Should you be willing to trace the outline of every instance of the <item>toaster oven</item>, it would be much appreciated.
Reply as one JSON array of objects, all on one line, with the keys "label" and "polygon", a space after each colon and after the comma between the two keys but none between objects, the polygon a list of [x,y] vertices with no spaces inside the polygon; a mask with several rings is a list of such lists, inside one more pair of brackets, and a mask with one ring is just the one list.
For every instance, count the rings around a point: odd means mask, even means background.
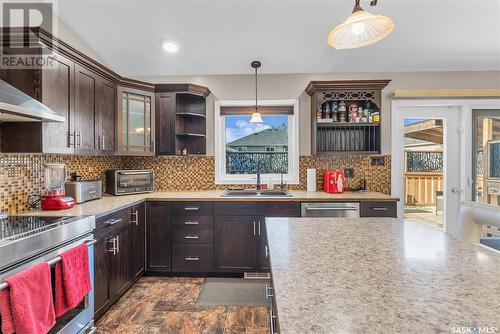
[{"label": "toaster oven", "polygon": [[154,174],[153,170],[108,170],[106,173],[106,192],[116,195],[121,195],[154,192]]}]

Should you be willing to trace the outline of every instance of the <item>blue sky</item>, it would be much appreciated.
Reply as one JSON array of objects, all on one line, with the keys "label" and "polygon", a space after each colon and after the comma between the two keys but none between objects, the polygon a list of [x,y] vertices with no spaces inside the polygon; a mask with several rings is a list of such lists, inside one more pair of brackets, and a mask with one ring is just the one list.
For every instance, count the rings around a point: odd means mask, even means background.
[{"label": "blue sky", "polygon": [[282,115],[278,116],[262,116],[264,123],[250,123],[250,116],[225,116],[226,134],[226,143],[229,143],[233,141],[246,136],[253,133],[262,131],[269,128],[281,126],[284,122],[287,127],[288,125],[288,115]]},{"label": "blue sky", "polygon": [[404,120],[404,125],[409,125],[417,123],[423,121],[427,120],[426,119],[410,118]]}]

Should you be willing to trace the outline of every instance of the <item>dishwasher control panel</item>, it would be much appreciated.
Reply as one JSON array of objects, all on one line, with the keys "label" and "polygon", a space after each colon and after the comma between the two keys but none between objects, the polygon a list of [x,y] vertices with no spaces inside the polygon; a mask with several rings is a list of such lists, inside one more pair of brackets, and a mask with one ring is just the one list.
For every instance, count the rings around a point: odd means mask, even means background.
[{"label": "dishwasher control panel", "polygon": [[360,204],[357,202],[316,202],[314,203],[301,203],[301,217],[319,217],[342,218],[360,218]]}]

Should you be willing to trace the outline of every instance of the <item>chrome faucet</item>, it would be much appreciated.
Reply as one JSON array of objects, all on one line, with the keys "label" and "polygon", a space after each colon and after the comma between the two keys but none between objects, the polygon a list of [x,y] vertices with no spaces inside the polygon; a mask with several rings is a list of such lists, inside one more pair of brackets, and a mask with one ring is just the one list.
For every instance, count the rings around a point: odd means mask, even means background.
[{"label": "chrome faucet", "polygon": [[260,171],[257,171],[256,189],[257,190],[261,190],[261,186]]}]

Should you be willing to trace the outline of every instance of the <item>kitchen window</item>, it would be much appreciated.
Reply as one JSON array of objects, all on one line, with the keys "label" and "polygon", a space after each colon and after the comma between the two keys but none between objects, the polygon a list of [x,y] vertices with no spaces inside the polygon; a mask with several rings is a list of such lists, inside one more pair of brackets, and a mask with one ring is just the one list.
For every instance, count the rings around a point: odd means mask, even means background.
[{"label": "kitchen window", "polygon": [[298,143],[299,138],[298,121],[298,100],[260,100],[259,105],[263,123],[251,123],[250,118],[255,106],[252,101],[216,101],[215,108],[215,128],[216,146],[215,150],[216,166],[216,184],[255,184],[257,172],[261,174],[261,182],[265,184],[272,180],[274,184],[279,183],[282,175],[285,182],[294,184],[298,183],[299,165]]}]

